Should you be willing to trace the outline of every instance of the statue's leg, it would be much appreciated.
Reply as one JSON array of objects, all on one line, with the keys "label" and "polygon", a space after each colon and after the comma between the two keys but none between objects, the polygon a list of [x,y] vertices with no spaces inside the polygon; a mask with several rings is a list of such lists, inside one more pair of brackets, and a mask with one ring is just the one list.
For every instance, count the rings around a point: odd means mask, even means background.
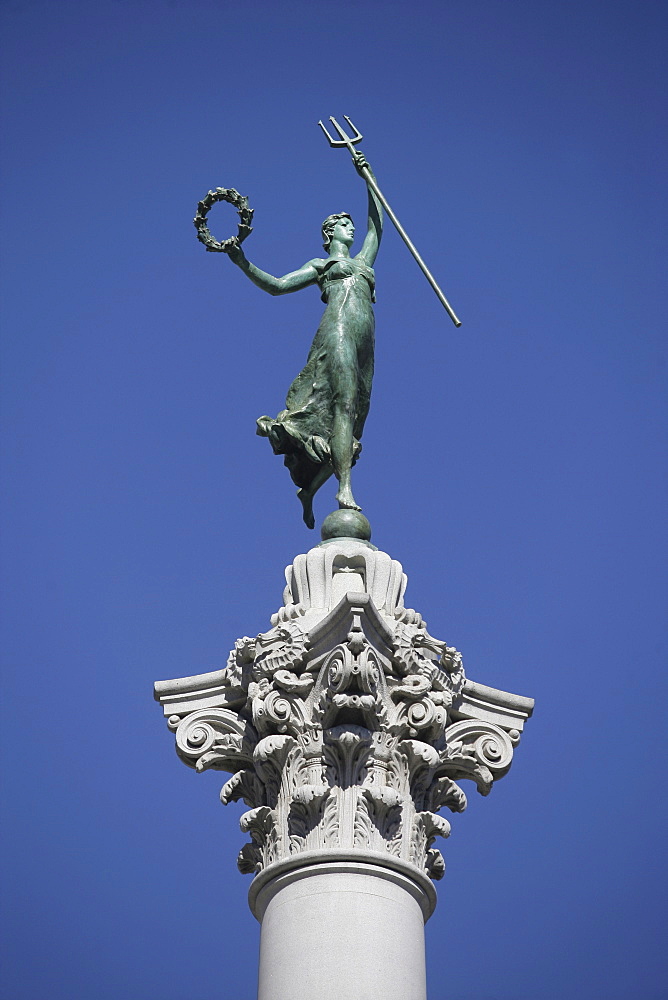
[{"label": "statue's leg", "polygon": [[334,408],[333,431],[330,445],[335,475],[339,481],[339,489],[336,496],[340,508],[361,510],[354,500],[351,487],[351,470],[353,455],[353,430],[357,397],[355,377],[346,372],[339,390],[334,400]]},{"label": "statue's leg", "polygon": [[297,494],[303,508],[303,519],[308,528],[314,528],[315,524],[315,520],[313,512],[313,498],[318,489],[329,479],[333,472],[332,466],[328,464],[321,466],[313,478],[308,490],[305,488],[300,489]]}]

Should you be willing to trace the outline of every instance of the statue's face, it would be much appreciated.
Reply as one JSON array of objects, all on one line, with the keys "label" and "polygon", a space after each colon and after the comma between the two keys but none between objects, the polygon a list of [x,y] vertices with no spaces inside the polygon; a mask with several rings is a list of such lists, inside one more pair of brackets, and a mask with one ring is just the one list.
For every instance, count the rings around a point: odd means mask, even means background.
[{"label": "statue's face", "polygon": [[354,225],[351,219],[347,218],[344,218],[337,221],[332,233],[332,239],[336,239],[348,246],[352,245],[354,238]]}]

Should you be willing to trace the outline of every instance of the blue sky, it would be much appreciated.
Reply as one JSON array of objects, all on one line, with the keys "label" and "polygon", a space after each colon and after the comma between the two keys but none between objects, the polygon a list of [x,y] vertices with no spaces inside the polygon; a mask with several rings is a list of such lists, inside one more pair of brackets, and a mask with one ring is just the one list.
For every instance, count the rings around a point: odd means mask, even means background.
[{"label": "blue sky", "polygon": [[[180,764],[151,692],[153,680],[217,669],[237,636],[264,631],[281,600],[284,566],[319,539],[305,529],[287,472],[255,430],[255,417],[280,410],[288,385],[303,363],[322,308],[315,288],[278,299],[262,294],[220,255],[206,254],[191,225],[197,202],[212,185],[237,187],[255,208],[255,230],[245,245],[249,258],[275,274],[320,254],[320,222],[330,212],[351,211],[362,226],[366,196],[345,152],[331,151],[314,123],[331,114],[352,116],[384,191],[464,322],[456,331],[390,226],[377,259],[377,363],[372,406],[354,482],[378,545],[402,561],[409,576],[407,604],[421,611],[433,634],[460,648],[472,679],[536,698],[537,707],[510,774],[485,801],[469,788],[469,812],[454,818],[438,908],[427,929],[430,1000],[660,1000],[665,988],[666,442],[665,5],[653,2],[512,0],[311,4],[111,1],[45,3],[3,0],[2,194],[4,557],[3,773],[6,955],[1,988],[13,1000],[193,1000],[202,996],[252,1000],[256,984],[258,927],[245,905],[249,880],[236,872],[239,808],[217,803],[222,774],[195,775]],[[234,230],[234,210],[217,205],[211,227],[221,237]],[[319,522],[333,507],[333,490],[326,486],[315,505]]]}]

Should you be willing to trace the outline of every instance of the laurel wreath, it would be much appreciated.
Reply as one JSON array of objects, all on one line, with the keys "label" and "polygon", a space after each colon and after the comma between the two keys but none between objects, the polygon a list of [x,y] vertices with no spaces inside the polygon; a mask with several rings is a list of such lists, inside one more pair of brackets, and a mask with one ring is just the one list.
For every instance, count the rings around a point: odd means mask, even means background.
[{"label": "laurel wreath", "polygon": [[[212,252],[228,252],[234,248],[239,248],[241,243],[252,231],[253,210],[249,206],[248,199],[234,189],[227,189],[218,187],[214,190],[210,190],[207,194],[198,204],[197,213],[193,221],[197,231],[197,238],[204,244],[207,251]],[[237,235],[222,241],[217,241],[212,235],[208,228],[206,218],[211,207],[218,201],[225,201],[231,204],[236,208],[240,218]]]}]

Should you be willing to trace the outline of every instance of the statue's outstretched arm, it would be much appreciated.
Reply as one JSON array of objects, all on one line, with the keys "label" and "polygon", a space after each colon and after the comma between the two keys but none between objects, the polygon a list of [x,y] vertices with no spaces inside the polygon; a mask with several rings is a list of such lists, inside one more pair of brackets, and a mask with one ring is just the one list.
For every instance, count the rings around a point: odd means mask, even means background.
[{"label": "statue's outstretched arm", "polygon": [[[383,211],[380,202],[372,189],[367,182],[368,198],[368,230],[361,251],[357,256],[362,257],[368,265],[372,266],[376,258],[383,230]],[[356,152],[354,159],[355,166],[360,176],[365,177],[361,169],[366,168],[371,176],[375,178],[370,166],[361,152]]]},{"label": "statue's outstretched arm", "polygon": [[265,291],[272,295],[280,295],[296,291],[315,283],[318,277],[318,273],[312,261],[307,262],[303,267],[279,278],[259,269],[246,258],[241,248],[235,248],[228,254],[232,260],[249,278],[252,282]]}]

